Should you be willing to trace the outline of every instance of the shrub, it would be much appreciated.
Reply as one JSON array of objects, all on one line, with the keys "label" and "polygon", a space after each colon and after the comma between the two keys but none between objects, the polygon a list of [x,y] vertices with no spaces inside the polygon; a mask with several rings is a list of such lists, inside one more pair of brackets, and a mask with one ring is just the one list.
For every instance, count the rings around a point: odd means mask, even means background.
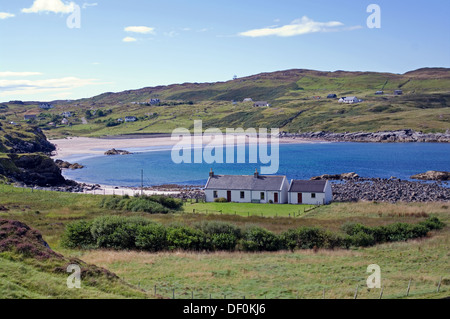
[{"label": "shrub", "polygon": [[230,223],[219,221],[204,221],[193,224],[193,227],[202,231],[206,234],[212,235],[213,234],[229,234],[233,235],[237,238],[240,238],[242,234],[241,233],[241,229],[237,227],[237,226]]},{"label": "shrub", "polygon": [[357,233],[350,236],[351,245],[359,247],[364,247],[371,246],[375,244],[375,240],[373,236],[373,235],[365,233],[366,232],[361,231]]},{"label": "shrub", "polygon": [[238,241],[237,237],[230,233],[218,233],[216,234],[212,234],[210,237],[210,242],[213,250],[224,250],[231,251],[235,250]]},{"label": "shrub", "polygon": [[136,234],[135,244],[137,248],[154,252],[166,249],[167,243],[166,230],[164,226],[154,223],[156,224],[152,224],[142,225],[138,226]]},{"label": "shrub", "polygon": [[430,217],[425,221],[418,224],[425,226],[430,230],[439,230],[446,226],[445,225],[445,224],[436,217]]},{"label": "shrub", "polygon": [[222,197],[214,199],[214,202],[224,203],[228,202],[226,198]]},{"label": "shrub", "polygon": [[71,223],[66,226],[66,230],[63,236],[62,241],[62,246],[69,248],[91,248],[96,246],[96,242],[93,237],[90,230],[92,223],[87,221],[82,220],[72,223]]},{"label": "shrub", "polygon": [[100,206],[100,207],[109,209],[113,210],[118,209],[118,206],[121,200],[118,197],[114,196],[105,196],[102,200]]},{"label": "shrub", "polygon": [[282,246],[282,242],[278,236],[267,230],[256,226],[253,226],[245,230],[243,237],[241,241],[241,246],[244,251],[274,251],[279,250]]},{"label": "shrub", "polygon": [[210,250],[211,246],[206,234],[199,230],[195,229],[186,226],[178,227],[170,227],[166,230],[167,232],[167,244],[169,249],[172,250],[180,249],[187,250]]},{"label": "shrub", "polygon": [[159,203],[165,207],[169,208],[170,209],[176,210],[180,209],[183,205],[183,202],[179,199],[173,198],[168,196],[160,195],[153,195],[147,198],[147,199],[154,202]]},{"label": "shrub", "polygon": [[96,243],[97,247],[103,248],[126,249],[131,249],[136,248],[135,243],[135,239],[138,226],[151,224],[152,222],[143,218],[131,217],[126,218],[117,216],[104,216],[106,217],[101,217],[94,220],[91,227],[91,233],[93,238]]}]

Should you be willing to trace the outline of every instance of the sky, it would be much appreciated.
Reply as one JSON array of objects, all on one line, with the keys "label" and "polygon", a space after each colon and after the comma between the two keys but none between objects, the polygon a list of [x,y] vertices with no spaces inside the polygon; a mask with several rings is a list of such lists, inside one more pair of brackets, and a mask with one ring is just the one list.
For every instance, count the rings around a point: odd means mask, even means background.
[{"label": "sky", "polygon": [[326,71],[344,70],[402,73],[424,67],[450,67],[450,0],[409,1],[397,0],[316,0],[312,1],[292,0],[260,1],[255,0],[86,0],[65,1],[61,0],[0,0],[0,100],[49,101],[60,99],[75,99],[94,96],[106,92],[116,92],[144,87],[189,82],[211,82],[232,80],[233,76],[242,77],[259,73],[298,68]]}]

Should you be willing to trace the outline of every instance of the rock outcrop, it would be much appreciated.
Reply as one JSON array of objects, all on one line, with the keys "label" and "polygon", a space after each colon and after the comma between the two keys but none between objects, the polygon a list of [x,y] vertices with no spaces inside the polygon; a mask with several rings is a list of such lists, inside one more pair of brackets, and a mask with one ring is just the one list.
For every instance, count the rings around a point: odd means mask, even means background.
[{"label": "rock outcrop", "polygon": [[117,150],[114,148],[110,150],[109,150],[104,153],[106,155],[127,155],[132,154],[131,152],[124,150]]},{"label": "rock outcrop", "polygon": [[78,163],[76,163],[72,164],[66,161],[61,160],[57,159],[56,161],[55,159],[55,164],[61,169],[72,169],[70,170],[80,169],[84,168],[84,166]]},{"label": "rock outcrop", "polygon": [[353,172],[349,173],[335,174],[325,174],[318,176],[312,177],[311,180],[349,180],[358,179],[359,177],[359,175]]},{"label": "rock outcrop", "polygon": [[315,132],[294,133],[280,132],[280,138],[286,137],[295,138],[301,138],[313,140],[318,140],[340,142],[431,142],[450,143],[450,132],[440,133],[427,133],[417,132],[413,130],[405,129],[406,130],[371,132],[355,132],[337,133],[321,131]]},{"label": "rock outcrop", "polygon": [[425,180],[444,181],[450,180],[450,172],[442,171],[426,171],[428,172],[418,174],[411,176],[411,179]]}]

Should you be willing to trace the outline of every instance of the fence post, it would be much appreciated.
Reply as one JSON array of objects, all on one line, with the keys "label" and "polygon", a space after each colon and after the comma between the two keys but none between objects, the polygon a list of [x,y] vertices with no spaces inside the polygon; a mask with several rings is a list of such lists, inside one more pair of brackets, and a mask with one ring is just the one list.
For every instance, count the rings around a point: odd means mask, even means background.
[{"label": "fence post", "polygon": [[442,276],[441,276],[438,284],[437,291],[439,294],[442,279]]},{"label": "fence post", "polygon": [[406,296],[408,297],[409,296],[411,281],[413,279],[410,279],[409,282],[407,289]]},{"label": "fence post", "polygon": [[325,299],[325,288],[323,288],[323,294],[322,299]]},{"label": "fence post", "polygon": [[156,297],[156,291],[157,287],[155,283],[154,288],[154,294]]},{"label": "fence post", "polygon": [[173,289],[173,299],[175,299],[175,289]]},{"label": "fence post", "polygon": [[354,296],[354,299],[357,299],[358,293],[358,286],[357,284]]},{"label": "fence post", "polygon": [[381,288],[379,299],[382,299],[384,287],[383,285]]}]

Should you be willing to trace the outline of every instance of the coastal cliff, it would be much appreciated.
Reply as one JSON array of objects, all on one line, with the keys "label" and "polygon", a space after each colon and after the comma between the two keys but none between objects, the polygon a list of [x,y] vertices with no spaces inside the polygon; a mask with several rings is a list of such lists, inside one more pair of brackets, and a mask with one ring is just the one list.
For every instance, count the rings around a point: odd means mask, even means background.
[{"label": "coastal cliff", "polygon": [[61,170],[49,156],[55,150],[55,146],[48,141],[44,133],[39,128],[26,125],[0,124],[0,180],[28,185],[39,186],[59,186],[72,184],[73,182],[65,180],[61,173]]}]

